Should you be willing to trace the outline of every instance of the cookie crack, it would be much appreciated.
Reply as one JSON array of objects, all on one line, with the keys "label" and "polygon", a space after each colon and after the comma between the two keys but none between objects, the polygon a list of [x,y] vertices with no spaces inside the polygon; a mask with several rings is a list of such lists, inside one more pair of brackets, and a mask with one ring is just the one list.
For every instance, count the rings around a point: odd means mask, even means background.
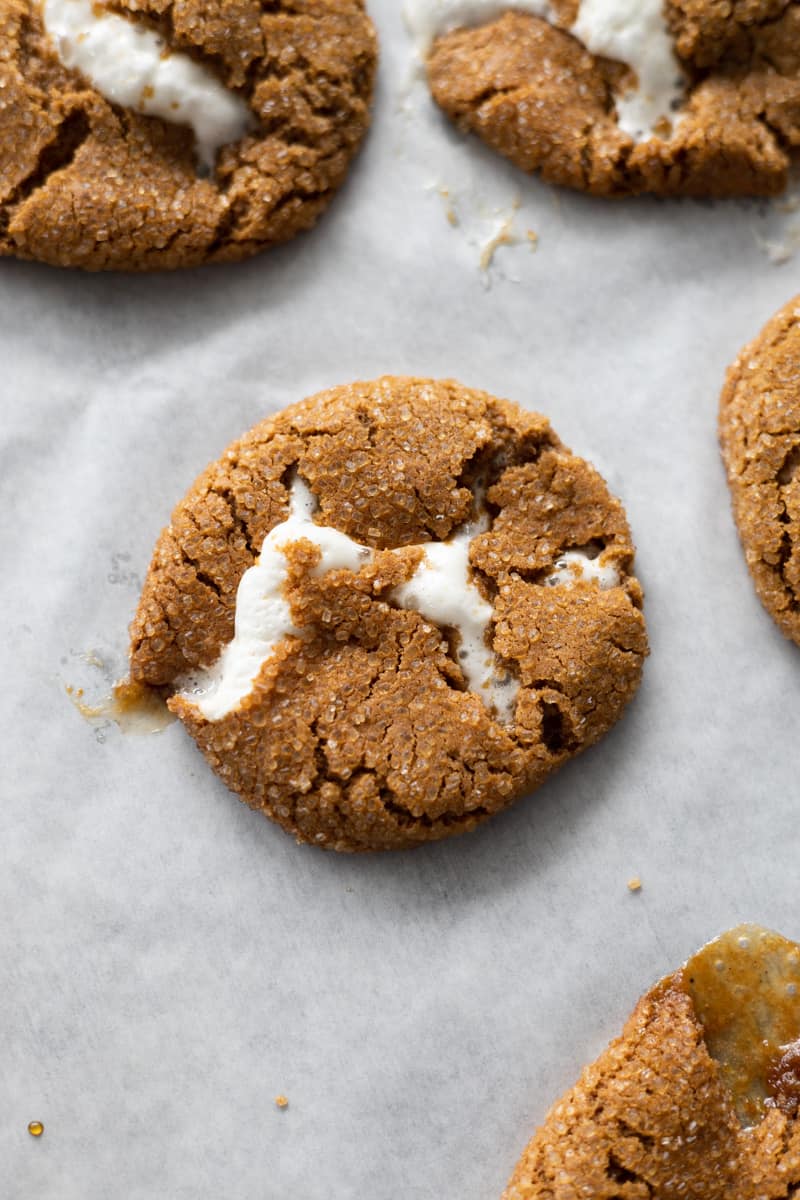
[{"label": "cookie crack", "polygon": [[800,466],[800,443],[797,443],[792,449],[788,451],[777,473],[777,481],[783,488],[792,482],[795,476],[798,466]]},{"label": "cookie crack", "polygon": [[627,646],[621,642],[612,637],[609,637],[609,644],[615,648],[621,654],[635,658],[641,658],[641,651],[633,647]]},{"label": "cookie crack", "polygon": [[193,569],[197,581],[214,593],[221,599],[223,598],[223,593],[222,589],[215,579],[200,567],[198,560],[194,559],[184,550],[183,553],[184,562]]},{"label": "cookie crack", "polygon": [[13,190],[2,202],[0,209],[0,236],[6,234],[13,212],[25,203],[35,193],[47,184],[51,177],[71,164],[82,146],[91,135],[91,124],[84,110],[74,109],[57,125],[52,139],[41,150],[34,168]]},{"label": "cookie crack", "polygon": [[[139,10],[133,11],[120,0],[107,0],[104,6],[110,12],[129,21],[132,25],[149,29],[159,34],[164,38],[169,52],[182,54],[208,69],[228,91],[249,101],[252,97],[252,89],[230,81],[228,77],[230,71],[223,55],[214,53],[196,42],[179,34],[175,27],[174,16],[174,4],[170,3],[159,13]],[[259,55],[254,56],[255,63],[264,52],[263,38]]]},{"label": "cookie crack", "polygon": [[[702,80],[714,71],[726,67],[741,68],[741,51],[736,55],[738,37],[743,36],[748,39],[747,56],[752,60],[755,47],[753,43],[757,34],[778,24],[784,19],[794,0],[784,0],[776,15],[752,19],[742,18],[734,11],[738,0],[733,0],[727,7],[728,11],[722,21],[717,17],[717,32],[713,44],[711,40],[704,42],[700,36],[700,23],[697,18],[687,17],[683,23],[674,12],[674,0],[667,8],[672,8],[669,23],[677,57],[685,68],[695,80]],[[681,42],[686,46],[687,38],[690,45],[685,49],[681,49]],[[694,39],[695,45],[693,50],[691,44]]]},{"label": "cookie crack", "polygon": [[384,786],[379,786],[378,795],[382,807],[395,818],[398,824],[407,828],[415,827],[431,830],[441,826],[447,827],[464,823],[474,818],[488,817],[491,812],[484,806],[478,806],[460,813],[447,809],[433,818],[425,813],[416,815],[405,805],[395,798],[390,799],[388,789]]},{"label": "cookie crack", "polygon": [[[283,234],[264,240],[257,237],[238,237],[241,219],[251,213],[251,204],[247,197],[234,197],[221,216],[206,252],[209,259],[221,252],[232,242],[241,247],[251,243],[255,245],[264,246],[283,240]],[[269,212],[269,219],[271,224],[279,223],[279,218],[283,212],[299,204],[305,207],[310,205],[327,204],[335,193],[336,188],[306,189],[296,186],[272,206]],[[221,191],[228,194],[235,183],[235,177]],[[317,165],[323,169],[327,163],[328,159],[320,159]],[[268,173],[260,172],[263,179],[271,178]],[[292,236],[295,231],[291,231],[287,236]]]},{"label": "cookie crack", "polygon": [[787,600],[787,608],[792,612],[797,612],[800,607],[800,601],[795,587],[787,577],[787,568],[793,554],[793,547],[791,533],[788,527],[784,523],[778,554],[778,560],[776,565],[777,571],[783,585]]},{"label": "cookie crack", "polygon": [[558,756],[567,753],[573,753],[578,750],[580,743],[576,736],[571,720],[566,712],[554,701],[540,698],[538,704],[541,715],[541,741],[551,755]]},{"label": "cookie crack", "polygon": [[[629,1169],[621,1162],[619,1157],[614,1150],[609,1150],[607,1173],[609,1179],[615,1183],[638,1185],[639,1188],[644,1187],[648,1198],[653,1196],[652,1187],[642,1175]],[[624,1188],[620,1193],[620,1200],[631,1194],[628,1188]],[[641,1191],[637,1194],[641,1196]]]},{"label": "cookie crack", "polygon": [[[241,536],[248,552],[254,562],[260,557],[260,547],[256,547],[251,537],[247,522],[240,514],[235,494],[231,488],[214,486],[210,492],[217,496],[227,505],[234,528]],[[234,464],[234,471],[239,464]]]}]

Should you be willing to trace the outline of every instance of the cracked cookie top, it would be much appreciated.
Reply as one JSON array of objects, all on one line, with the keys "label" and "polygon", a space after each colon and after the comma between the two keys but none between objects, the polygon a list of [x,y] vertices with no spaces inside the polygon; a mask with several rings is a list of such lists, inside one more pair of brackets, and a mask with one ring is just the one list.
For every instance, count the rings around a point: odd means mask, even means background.
[{"label": "cracked cookie top", "polygon": [[800,144],[800,3],[782,0],[554,0],[407,0],[410,22],[426,60],[432,97],[448,115],[527,171],[539,170],[547,181],[602,195],[639,194],[717,196],[774,194],[785,188],[793,148]]},{"label": "cracked cookie top", "polygon": [[376,40],[362,0],[107,0],[0,0],[0,253],[89,269],[159,270],[243,258],[310,227],[330,201],[367,129],[376,60]]},{"label": "cracked cookie top", "polygon": [[549,1200],[585,1197],[606,1200],[777,1200],[796,1195],[800,1179],[800,1124],[797,1119],[800,1096],[800,947],[779,935],[751,924],[723,933],[641,999],[621,1034],[582,1075],[577,1084],[552,1108],[526,1148],[502,1200]]},{"label": "cracked cookie top", "polygon": [[132,678],[170,692],[169,702],[227,786],[300,839],[340,850],[400,848],[470,829],[543,781],[558,766],[600,737],[617,720],[638,685],[647,643],[625,512],[593,468],[562,446],[544,417],[452,382],[389,377],[323,392],[265,421],[236,443],[197,480],[159,539],[131,630]]},{"label": "cracked cookie top", "polygon": [[720,400],[719,427],[721,446],[731,492],[733,510],[749,568],[761,601],[786,636],[800,645],[800,421],[800,295],[788,303],[741,352],[729,370]]}]

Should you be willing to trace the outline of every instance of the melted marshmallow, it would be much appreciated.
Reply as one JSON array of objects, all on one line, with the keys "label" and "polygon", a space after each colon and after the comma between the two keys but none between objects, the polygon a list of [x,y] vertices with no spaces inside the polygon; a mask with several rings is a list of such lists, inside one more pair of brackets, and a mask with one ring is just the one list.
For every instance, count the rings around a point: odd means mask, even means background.
[{"label": "melted marshmallow", "polygon": [[[357,572],[372,556],[373,551],[330,526],[317,525],[312,518],[317,504],[306,484],[296,477],[291,490],[289,516],[266,536],[257,563],[243,574],[237,593],[234,636],[213,666],[190,677],[183,694],[194,703],[205,718],[215,722],[234,710],[251,691],[256,678],[279,644],[287,635],[303,636],[293,623],[290,607],[283,594],[289,568],[284,551],[288,544],[304,539],[320,548],[321,557],[311,574],[319,576],[337,568]],[[390,599],[400,607],[415,610],[430,621],[454,627],[460,634],[459,659],[469,689],[479,694],[489,708],[493,703],[501,720],[511,720],[516,684],[497,675],[493,654],[485,642],[493,611],[469,576],[469,545],[483,524],[476,524],[460,529],[450,541],[421,544],[424,557],[411,579],[393,590]]]},{"label": "melted marshmallow", "polygon": [[288,563],[283,550],[289,544],[306,538],[319,548],[322,556],[311,573],[318,576],[335,569],[359,570],[373,553],[333,527],[316,525],[311,518],[317,504],[306,483],[296,477],[291,491],[289,516],[269,532],[264,540],[258,561],[243,574],[237,593],[234,635],[213,666],[192,676],[187,692],[207,720],[216,721],[233,711],[250,692],[263,665],[272,655],[278,643],[290,635],[303,636],[293,623],[290,607],[283,594],[288,572]]},{"label": "melted marshmallow", "polygon": [[[672,119],[683,95],[683,81],[663,12],[663,0],[581,0],[577,18],[570,31],[593,54],[623,61],[635,71],[638,84],[615,100],[619,127],[637,141],[654,135],[656,128],[665,117]],[[547,0],[406,0],[406,20],[421,56],[426,57],[435,38],[454,29],[488,23],[509,10],[525,12],[550,21],[554,20],[553,10]]]},{"label": "melted marshmallow", "polygon": [[253,115],[244,100],[224,87],[210,71],[185,54],[167,53],[165,40],[152,30],[103,9],[91,0],[43,0],[44,23],[62,62],[67,68],[79,70],[108,101],[148,115],[191,126],[196,139],[198,158],[205,169],[212,170],[220,146],[239,140],[253,124]]},{"label": "melted marshmallow", "polygon": [[663,0],[581,0],[577,19],[571,31],[592,53],[621,61],[632,67],[637,76],[638,85],[615,98],[618,122],[621,129],[637,141],[652,135],[660,121],[672,118],[682,99],[683,83],[681,70],[674,55],[672,41],[663,13]]},{"label": "melted marshmallow", "polygon": [[470,690],[479,694],[490,708],[494,706],[500,720],[507,722],[512,720],[518,683],[512,676],[499,677],[493,654],[487,645],[486,636],[493,614],[493,608],[483,597],[469,575],[469,550],[472,539],[487,526],[483,521],[460,528],[449,541],[424,543],[421,547],[424,557],[412,578],[392,591],[392,600],[403,608],[415,610],[433,623],[457,629],[460,636],[458,655],[461,667]]},{"label": "melted marshmallow", "polygon": [[619,585],[620,577],[617,568],[611,563],[603,564],[603,555],[593,558],[583,551],[575,550],[565,552],[554,564],[555,569],[543,581],[546,586],[574,585],[578,581],[596,581],[602,591]]}]

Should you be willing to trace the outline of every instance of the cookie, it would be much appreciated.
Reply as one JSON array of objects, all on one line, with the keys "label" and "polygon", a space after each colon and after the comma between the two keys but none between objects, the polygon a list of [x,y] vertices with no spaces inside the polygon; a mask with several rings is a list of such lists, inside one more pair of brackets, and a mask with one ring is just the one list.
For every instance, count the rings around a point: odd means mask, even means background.
[{"label": "cookie", "polygon": [[0,0],[0,253],[85,269],[152,270],[242,259],[312,226],[340,185],[367,128],[376,60],[376,40],[362,0],[173,0],[108,0]]},{"label": "cookie", "polygon": [[302,841],[340,850],[400,849],[471,829],[544,780],[613,725],[638,686],[647,642],[627,520],[595,469],[562,446],[544,417],[452,382],[391,377],[332,389],[287,409],[255,427],[198,478],[159,539],[131,630],[131,678],[170,693],[169,702],[222,780],[243,799]]},{"label": "cookie", "polygon": [[800,429],[800,297],[795,298],[773,318],[752,343],[745,347],[729,370],[720,400],[719,427],[721,446],[731,492],[733,510],[749,568],[762,603],[786,636],[800,644]]},{"label": "cookie", "polygon": [[603,196],[644,193],[703,196],[772,195],[786,187],[792,148],[800,143],[800,6],[781,0],[639,0],[636,4],[608,0],[407,0],[408,20],[426,63],[431,94],[447,115],[526,171],[540,171],[546,181]]},{"label": "cookie", "polygon": [[502,1200],[578,1200],[579,1196],[603,1200],[775,1200],[795,1195],[800,1182],[800,947],[769,931],[744,925],[716,939],[641,999],[621,1034],[582,1075],[577,1084],[551,1110],[525,1150]]}]

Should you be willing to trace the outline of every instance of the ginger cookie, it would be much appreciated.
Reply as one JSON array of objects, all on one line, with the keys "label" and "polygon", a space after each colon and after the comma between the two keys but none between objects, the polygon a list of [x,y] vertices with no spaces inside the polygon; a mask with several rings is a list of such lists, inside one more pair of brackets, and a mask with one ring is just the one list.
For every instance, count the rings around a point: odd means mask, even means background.
[{"label": "ginger cookie", "polygon": [[569,1200],[590,1197],[600,1200],[678,1200],[782,1200],[800,1188],[800,947],[775,933],[747,924],[720,936],[642,998],[620,1035],[582,1075],[577,1084],[553,1107],[526,1148],[502,1200]]},{"label": "ginger cookie", "polygon": [[733,509],[749,569],[762,603],[786,636],[800,644],[800,429],[800,296],[785,306],[740,354],[728,372],[720,403],[719,424],[721,447],[731,492]]},{"label": "ginger cookie", "polygon": [[471,829],[533,788],[613,725],[638,686],[647,645],[639,584],[632,573],[634,552],[625,514],[595,470],[561,444],[544,417],[456,383],[391,377],[325,391],[258,424],[197,479],[159,539],[131,630],[131,678],[170,693],[169,703],[227,787],[299,839],[342,851],[404,848]]},{"label": "ginger cookie", "polygon": [[407,0],[406,17],[427,70],[431,94],[447,115],[528,172],[540,171],[546,181],[601,195],[642,194],[711,196],[772,195],[785,188],[792,150],[800,141],[800,5],[783,0],[636,0]]},{"label": "ginger cookie", "polygon": [[362,0],[224,0],[107,0],[0,0],[0,253],[85,269],[151,270],[243,259],[312,226],[340,185],[367,128],[376,60],[376,39]]}]

